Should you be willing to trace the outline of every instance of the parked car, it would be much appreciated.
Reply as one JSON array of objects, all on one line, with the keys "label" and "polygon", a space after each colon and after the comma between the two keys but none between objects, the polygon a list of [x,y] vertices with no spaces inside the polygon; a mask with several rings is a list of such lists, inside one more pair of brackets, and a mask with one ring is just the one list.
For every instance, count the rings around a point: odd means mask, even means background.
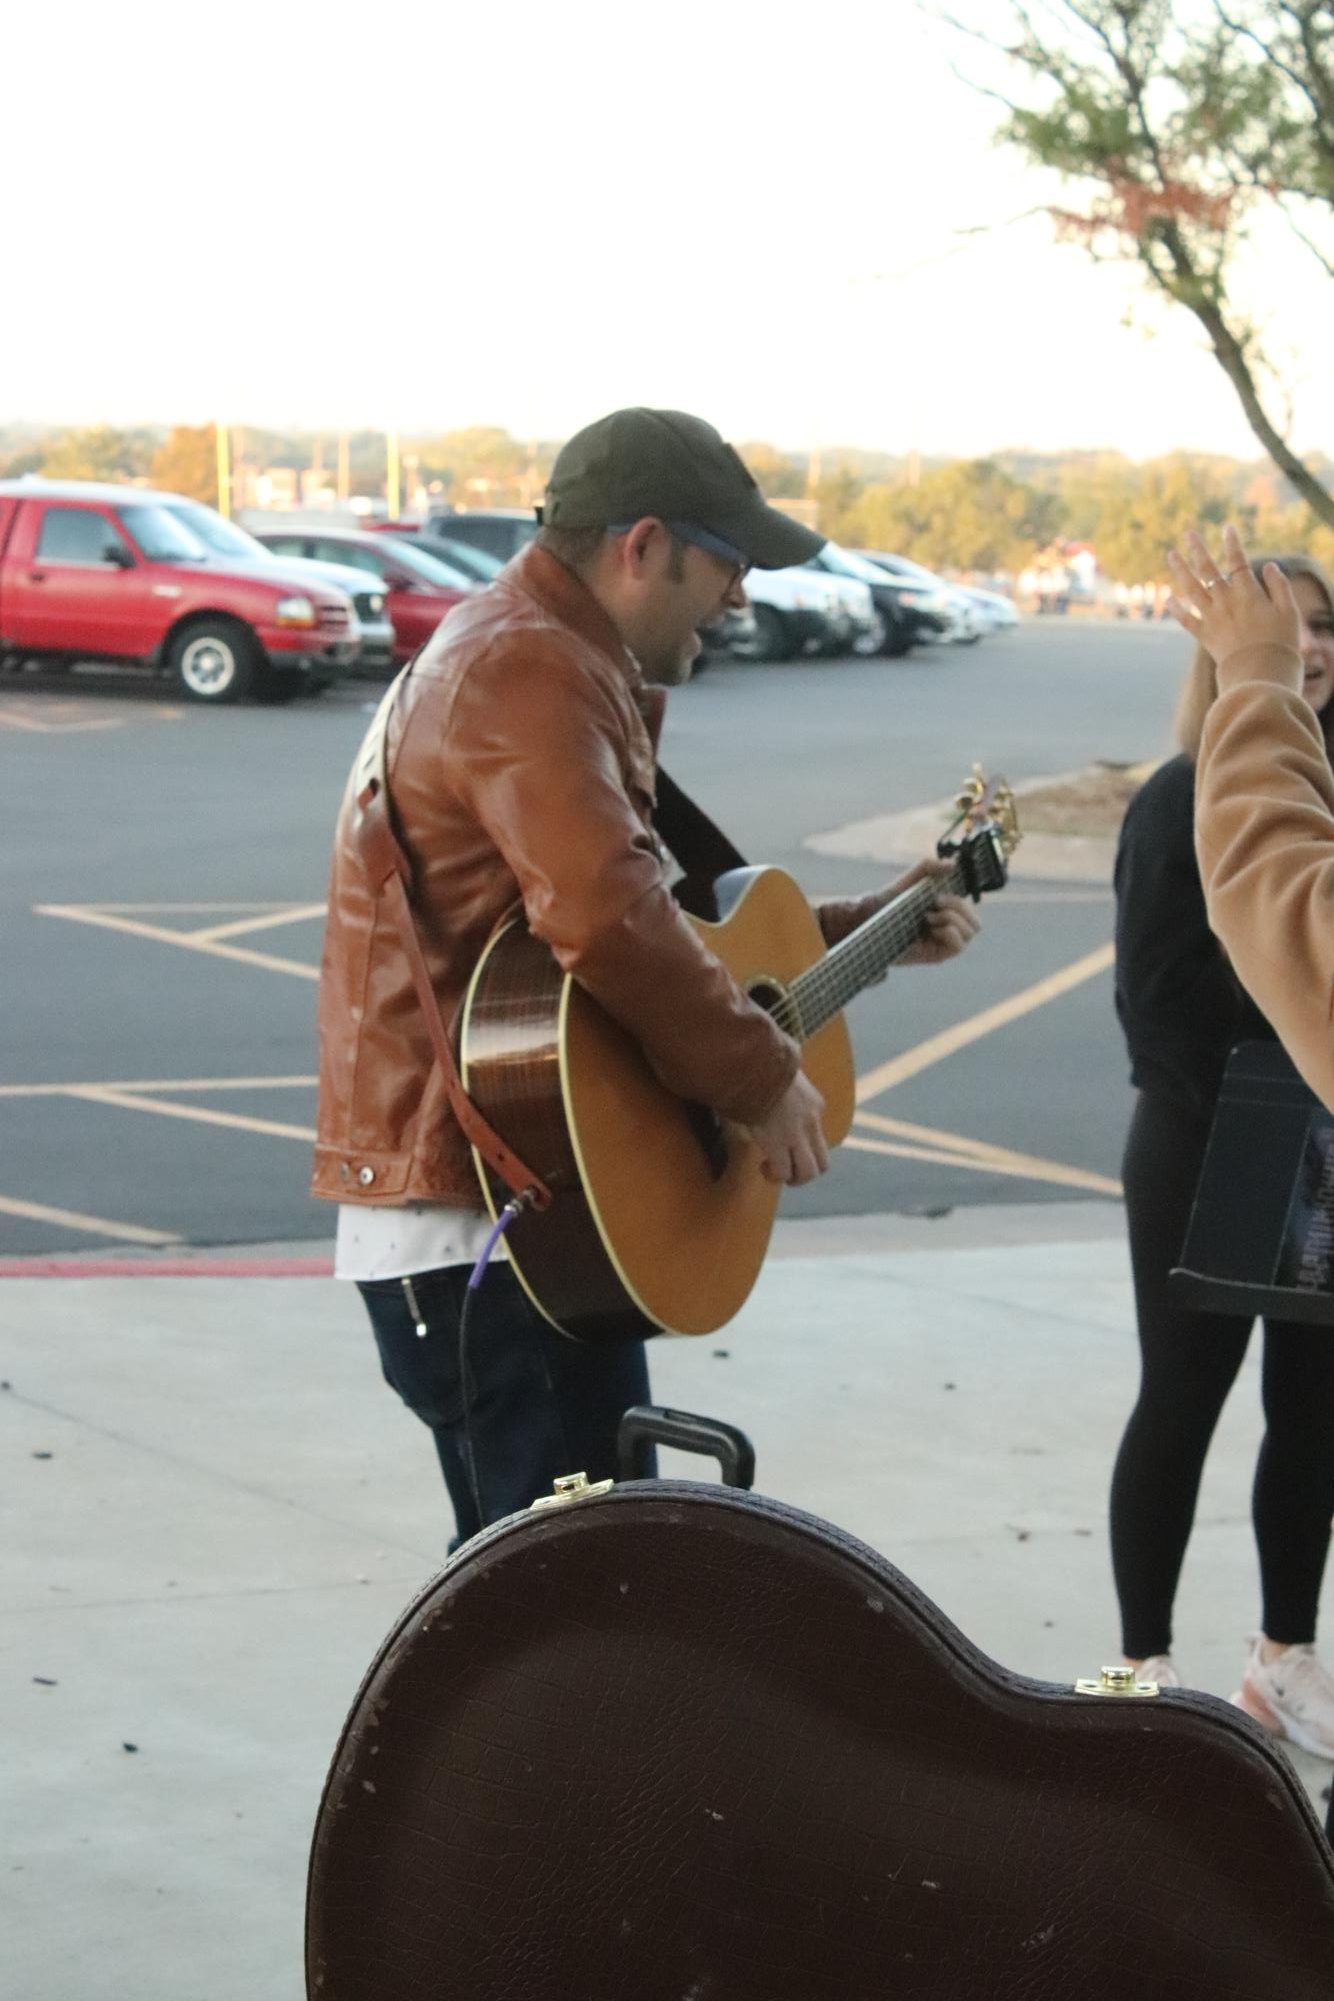
[{"label": "parked car", "polygon": [[702,649],[694,664],[693,673],[697,675],[716,658],[729,654],[739,657],[754,657],[758,637],[754,612],[749,606],[744,609],[728,607],[698,629]]},{"label": "parked car", "polygon": [[441,511],[430,514],[420,530],[423,537],[439,536],[481,549],[507,562],[536,536],[539,525],[534,510],[500,509],[468,511]]},{"label": "parked car", "polygon": [[486,550],[436,533],[423,530],[414,544],[431,553],[483,586],[491,582],[505,566],[504,559]]},{"label": "parked car", "polygon": [[86,660],[172,673],[187,699],[218,704],[251,695],[274,701],[323,685],[355,664],[361,639],[349,597],[325,584],[254,563],[225,563],[212,558],[201,539],[164,505],[180,496],[160,496],[122,485],[25,479],[0,482],[0,657],[65,665]]},{"label": "parked car", "polygon": [[438,559],[417,537],[411,540],[351,529],[287,528],[265,532],[259,538],[274,554],[343,562],[375,577],[383,588],[394,633],[394,662],[406,663],[427,642],[449,610],[478,589],[477,581]]},{"label": "parked car", "polygon": [[974,606],[984,633],[1011,629],[1019,624],[1019,613],[1012,599],[1003,593],[972,586],[957,586]]},{"label": "parked car", "polygon": [[905,610],[917,618],[922,639],[956,641],[969,644],[981,636],[974,611],[957,587],[911,560],[879,551],[862,550],[855,552],[900,580],[901,602]]},{"label": "parked car", "polygon": [[361,643],[355,666],[359,672],[380,672],[392,665],[395,635],[382,586],[365,572],[342,562],[332,563],[297,557],[279,557],[239,523],[228,520],[199,501],[162,494],[158,501],[203,542],[212,561],[259,564],[269,572],[279,566],[290,576],[317,580],[341,590],[351,599],[361,631]]},{"label": "parked car", "polygon": [[862,656],[878,652],[883,636],[883,623],[876,609],[869,585],[860,579],[836,570],[826,570],[824,581],[833,594],[835,601],[834,629],[822,651],[831,656],[853,653]]},{"label": "parked car", "polygon": [[865,585],[871,596],[874,618],[871,628],[853,642],[853,651],[864,656],[880,654],[896,657],[906,654],[921,635],[920,624],[902,602],[901,583],[887,571],[865,557],[827,541],[810,566],[837,577],[848,578]]},{"label": "parked car", "polygon": [[755,637],[733,647],[738,658],[781,662],[805,651],[835,651],[850,640],[853,622],[839,580],[802,565],[776,570],[752,570],[747,576],[745,588],[755,619]]}]

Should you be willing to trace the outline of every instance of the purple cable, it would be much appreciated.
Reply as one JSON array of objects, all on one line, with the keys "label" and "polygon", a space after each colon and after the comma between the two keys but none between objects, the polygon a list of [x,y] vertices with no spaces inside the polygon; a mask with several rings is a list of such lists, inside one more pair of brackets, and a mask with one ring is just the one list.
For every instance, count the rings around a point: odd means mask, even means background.
[{"label": "purple cable", "polygon": [[506,1205],[490,1231],[468,1281],[467,1290],[472,1293],[479,1289],[497,1245],[509,1225],[520,1213],[521,1203],[516,1198]]}]

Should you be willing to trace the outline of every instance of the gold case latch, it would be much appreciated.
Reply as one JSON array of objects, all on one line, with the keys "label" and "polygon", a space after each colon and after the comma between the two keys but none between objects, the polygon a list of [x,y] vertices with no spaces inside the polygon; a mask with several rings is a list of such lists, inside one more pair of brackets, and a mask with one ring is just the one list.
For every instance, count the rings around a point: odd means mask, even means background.
[{"label": "gold case latch", "polygon": [[1139,1681],[1135,1669],[1127,1665],[1103,1666],[1097,1679],[1079,1679],[1075,1685],[1075,1692],[1086,1695],[1107,1696],[1123,1698],[1149,1698],[1158,1696],[1160,1692],[1159,1683]]},{"label": "gold case latch", "polygon": [[609,1492],[616,1483],[610,1479],[591,1484],[586,1473],[581,1471],[573,1474],[556,1477],[551,1494],[540,1496],[531,1503],[530,1511],[545,1510],[564,1506]]}]

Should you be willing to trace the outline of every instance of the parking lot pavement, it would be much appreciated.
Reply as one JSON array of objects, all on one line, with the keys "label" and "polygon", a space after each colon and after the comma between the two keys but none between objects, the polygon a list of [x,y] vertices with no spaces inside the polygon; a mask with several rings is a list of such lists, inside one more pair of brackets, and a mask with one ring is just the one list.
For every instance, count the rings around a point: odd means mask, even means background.
[{"label": "parking lot pavement", "polygon": [[[33,2001],[300,2001],[304,1868],[323,1775],[360,1676],[404,1603],[439,1563],[449,1528],[429,1439],[381,1383],[357,1296],[329,1279],[28,1279],[0,1286],[0,1509],[25,1526],[0,1549],[0,1749],[7,1780],[0,1858],[10,1904],[5,1993]],[[1068,1684],[1118,1656],[1104,1526],[1107,1475],[1136,1374],[1129,1277],[1117,1210],[1097,1202],[977,1207],[941,1220],[848,1216],[785,1226],[751,1303],[722,1337],[655,1344],[651,1360],[658,1400],[739,1422],[758,1448],[757,1487],[839,1524],[881,1549],[990,1655],[1019,1672]],[[1256,1614],[1248,1493],[1260,1426],[1256,1367],[1246,1365],[1212,1450],[1178,1610],[1178,1655],[1196,1685],[1229,1694]],[[664,1454],[664,1474],[698,1478],[701,1461]],[[1318,1793],[1329,1768],[1299,1756],[1302,1778]]]},{"label": "parking lot pavement", "polygon": [[[75,1031],[63,1053],[49,1016],[37,1026],[47,1047],[28,1062],[29,1078],[0,1077],[0,1122],[7,1136],[0,1179],[0,1259],[140,1241],[221,1242],[328,1234],[329,1215],[304,1194],[315,1107],[313,1000],[323,907],[318,901],[172,903],[51,901],[32,906],[27,925],[56,985],[74,994],[123,995],[125,1031],[99,1053]],[[1116,1059],[1107,1033],[1108,907],[1103,898],[1054,905],[1061,936],[1052,937],[1052,910],[1017,893],[1014,904],[988,912],[985,936],[970,967],[899,975],[885,1005],[868,998],[853,1016],[854,1038],[862,1058],[856,1126],[827,1181],[787,1201],[793,1214],[947,1207],[979,1201],[1118,1197],[1116,1163],[1125,1090],[1113,1073],[1100,1096],[1080,1064],[1092,1023],[1106,1050],[1105,1072]],[[1034,1067],[1068,1049],[1083,1104],[1033,1096]]]},{"label": "parking lot pavement", "polygon": [[[5,737],[15,836],[0,852],[0,950],[7,968],[5,1055],[0,1070],[0,1258],[52,1257],[132,1244],[226,1244],[294,1237],[327,1240],[331,1218],[306,1192],[316,1062],[313,1009],[331,820],[375,687],[351,684],[290,709],[205,711],[163,703],[143,688],[0,689],[0,710],[23,720]],[[786,1202],[794,1216],[1116,1197],[1128,1092],[1110,996],[1110,894],[1106,882],[1017,878],[986,903],[981,940],[955,967],[900,973],[853,1005],[851,1022],[861,1082],[857,1124],[828,1177]],[[1031,770],[1031,715],[1041,713],[1046,761],[1067,769],[1084,753],[1153,748],[1171,692],[1155,649],[1117,632],[1072,637],[1043,630],[946,658],[717,668],[673,698],[665,750],[673,768],[754,853],[788,866],[814,895],[877,887],[898,858],[824,851],[854,828],[939,802],[978,751],[1020,780]]]}]

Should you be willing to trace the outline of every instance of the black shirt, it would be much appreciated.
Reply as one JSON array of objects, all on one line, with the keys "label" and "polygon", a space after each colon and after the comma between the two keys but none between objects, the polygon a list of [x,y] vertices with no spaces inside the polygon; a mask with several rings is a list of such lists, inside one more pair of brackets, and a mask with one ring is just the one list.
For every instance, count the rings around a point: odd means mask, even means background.
[{"label": "black shirt", "polygon": [[1273,1039],[1273,1031],[1239,984],[1209,926],[1193,841],[1194,763],[1185,753],[1160,766],[1133,798],[1122,826],[1115,863],[1116,919],[1116,1006],[1131,1061],[1131,1082],[1144,1091],[1172,1099],[1205,1118],[1212,1114],[1229,1049],[1240,1039]]}]

